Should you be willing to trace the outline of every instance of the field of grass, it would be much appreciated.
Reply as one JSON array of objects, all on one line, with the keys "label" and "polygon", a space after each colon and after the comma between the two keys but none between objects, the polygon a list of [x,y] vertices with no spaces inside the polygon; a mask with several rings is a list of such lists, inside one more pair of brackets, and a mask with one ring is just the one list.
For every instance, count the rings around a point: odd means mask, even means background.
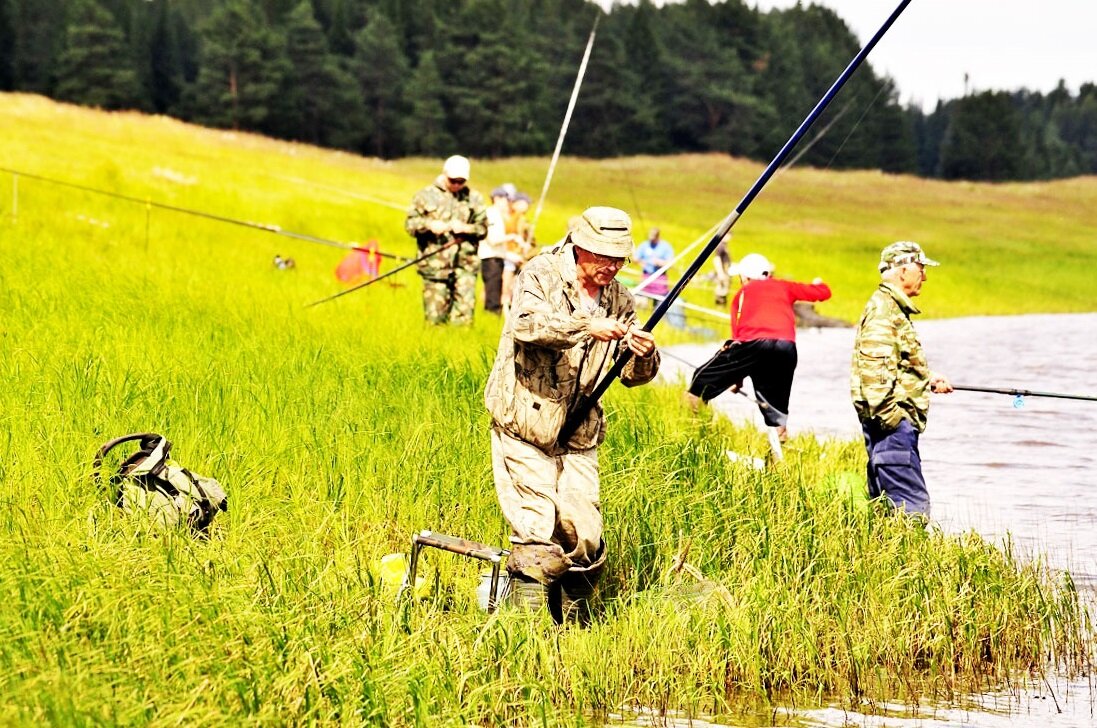
[{"label": "field of grass", "polygon": [[[334,292],[338,250],[0,173],[0,724],[169,724],[584,725],[641,707],[730,718],[783,702],[946,699],[1052,666],[1069,672],[1089,667],[1092,632],[1069,577],[1015,561],[1008,549],[907,524],[849,496],[842,486],[864,466],[860,444],[796,440],[783,467],[759,473],[728,462],[724,449],[763,455],[763,436],[688,414],[672,388],[611,389],[606,399],[611,434],[602,453],[604,509],[611,555],[598,617],[590,628],[555,629],[542,618],[502,610],[489,618],[474,606],[479,564],[438,552],[425,554],[429,596],[401,608],[371,570],[384,554],[407,550],[412,532],[427,528],[503,546],[506,533],[492,489],[482,393],[500,323],[481,315],[469,330],[424,327],[413,274],[308,310],[302,305]],[[1097,179],[1034,185],[950,185],[874,174],[793,170],[774,181],[737,228],[736,248],[766,251],[792,277],[825,276],[837,292],[823,312],[852,319],[873,286],[877,248],[894,238],[917,238],[944,264],[925,291],[929,315],[1097,310],[1097,293],[1088,284],[1097,255]],[[401,204],[433,177],[440,160],[377,161],[135,115],[95,113],[20,95],[0,95],[0,166],[145,199],[345,241],[378,237],[388,252],[411,254],[400,211],[287,179],[291,177]],[[694,238],[728,211],[760,170],[752,163],[708,156],[561,162],[538,237],[550,239],[586,204],[620,204],[676,242]],[[181,463],[224,484],[231,500],[208,542],[150,530],[117,512],[91,480],[91,456],[110,437],[141,429],[164,433]],[[545,159],[474,162],[473,184],[485,190],[506,179],[537,191]],[[295,257],[298,269],[280,272],[269,264],[274,253]],[[683,556],[704,578],[671,567]]]}]

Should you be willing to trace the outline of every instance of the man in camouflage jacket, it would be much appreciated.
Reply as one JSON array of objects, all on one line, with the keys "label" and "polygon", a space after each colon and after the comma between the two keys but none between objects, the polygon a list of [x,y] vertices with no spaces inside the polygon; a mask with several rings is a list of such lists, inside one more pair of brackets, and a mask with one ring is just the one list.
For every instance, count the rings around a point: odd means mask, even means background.
[{"label": "man in camouflage jacket", "polygon": [[467,186],[470,164],[465,157],[453,156],[446,160],[442,173],[433,183],[416,194],[408,211],[405,226],[406,231],[416,238],[420,257],[430,255],[418,263],[418,272],[423,280],[423,302],[426,321],[435,324],[470,324],[473,318],[477,275],[479,269],[478,244],[487,233],[486,208],[481,195]]},{"label": "man in camouflage jacket", "polygon": [[856,335],[851,368],[851,397],[863,429],[868,458],[868,488],[870,497],[886,496],[893,505],[910,513],[929,515],[930,500],[921,468],[918,439],[926,427],[930,392],[949,393],[953,388],[945,377],[931,372],[910,318],[919,311],[911,299],[919,294],[926,277],[925,267],[939,264],[925,256],[919,244],[912,242],[896,242],[882,250],[879,266],[882,282],[867,303]]},{"label": "man in camouflage jacket", "polygon": [[633,251],[629,215],[614,208],[596,207],[586,210],[561,244],[526,263],[517,279],[513,302],[484,395],[492,419],[491,441],[494,478],[501,509],[512,530],[508,570],[512,576],[512,601],[538,607],[560,595],[563,617],[582,616],[606,557],[599,498],[598,447],[606,435],[602,407],[596,403],[566,443],[557,442],[564,420],[612,366],[617,354],[626,348],[633,354],[620,376],[626,387],[648,383],[657,373],[660,358],[652,335],[637,326],[632,295],[614,278]]}]

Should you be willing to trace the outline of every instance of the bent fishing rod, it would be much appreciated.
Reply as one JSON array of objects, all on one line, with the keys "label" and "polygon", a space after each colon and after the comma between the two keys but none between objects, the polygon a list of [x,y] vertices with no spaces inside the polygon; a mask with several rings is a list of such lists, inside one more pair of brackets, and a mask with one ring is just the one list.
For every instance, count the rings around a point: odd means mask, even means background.
[{"label": "bent fishing rod", "polygon": [[413,259],[391,270],[384,274],[327,297],[305,305],[305,308],[310,308],[323,303],[336,299],[360,289],[367,287],[434,256],[455,245],[462,242],[462,238],[455,237],[454,239],[438,248],[415,259]]},{"label": "bent fishing rod", "polygon": [[1023,389],[988,387],[960,385],[952,385],[953,390],[1002,394],[1018,397],[1040,397],[1090,401],[1097,401],[1097,396],[1058,393],[1027,390]]},{"label": "bent fishing rod", "polygon": [[[907,7],[912,0],[902,0],[875,34],[855,56],[761,174],[736,207],[722,222],[708,243],[641,328],[648,333],[658,324],[687,285],[715,250],[719,243],[732,228],[794,148],[873,49]],[[558,436],[558,443],[564,446],[585,418],[590,410],[619,375],[633,354],[626,347],[618,356],[610,370],[594,388],[567,417]]]}]

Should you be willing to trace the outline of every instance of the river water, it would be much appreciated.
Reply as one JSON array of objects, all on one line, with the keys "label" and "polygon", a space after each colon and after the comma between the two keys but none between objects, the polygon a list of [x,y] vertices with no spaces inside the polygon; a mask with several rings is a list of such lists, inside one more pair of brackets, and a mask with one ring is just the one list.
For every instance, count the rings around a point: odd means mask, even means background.
[{"label": "river water", "polygon": [[[1045,561],[1054,568],[1070,570],[1079,586],[1093,593],[1097,584],[1097,402],[1030,397],[1018,401],[1010,395],[965,392],[933,396],[927,429],[920,439],[920,449],[932,504],[932,519],[948,532],[976,531],[996,544],[1010,538],[1016,555]],[[1097,314],[1057,314],[914,321],[932,367],[956,384],[1097,396]],[[932,726],[1055,726],[1061,728],[1097,725],[1092,693],[1086,681],[1053,680],[1050,687],[974,698],[976,711],[939,711],[916,718],[880,718],[824,711],[798,713],[805,725]],[[800,329],[797,338],[799,363],[791,397],[789,427],[790,435],[811,433],[820,438],[861,439],[860,428],[849,400],[848,381],[853,329]],[[664,379],[690,378],[692,366],[709,359],[719,343],[677,346],[668,350],[661,374]],[[756,407],[742,395],[725,394],[713,401],[713,406],[734,420],[762,423]],[[1074,697],[1059,712],[1054,701],[1060,691]]]}]

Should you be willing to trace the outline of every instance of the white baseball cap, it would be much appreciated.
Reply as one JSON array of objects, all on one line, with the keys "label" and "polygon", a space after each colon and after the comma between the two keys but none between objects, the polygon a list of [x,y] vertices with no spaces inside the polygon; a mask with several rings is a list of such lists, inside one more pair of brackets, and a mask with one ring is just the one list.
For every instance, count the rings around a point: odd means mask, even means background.
[{"label": "white baseball cap", "polygon": [[450,179],[468,179],[470,172],[470,162],[466,157],[455,155],[445,160],[443,167],[443,174]]},{"label": "white baseball cap", "polygon": [[765,256],[755,253],[751,253],[744,256],[734,267],[734,273],[745,279],[762,279],[772,274],[776,267]]}]

